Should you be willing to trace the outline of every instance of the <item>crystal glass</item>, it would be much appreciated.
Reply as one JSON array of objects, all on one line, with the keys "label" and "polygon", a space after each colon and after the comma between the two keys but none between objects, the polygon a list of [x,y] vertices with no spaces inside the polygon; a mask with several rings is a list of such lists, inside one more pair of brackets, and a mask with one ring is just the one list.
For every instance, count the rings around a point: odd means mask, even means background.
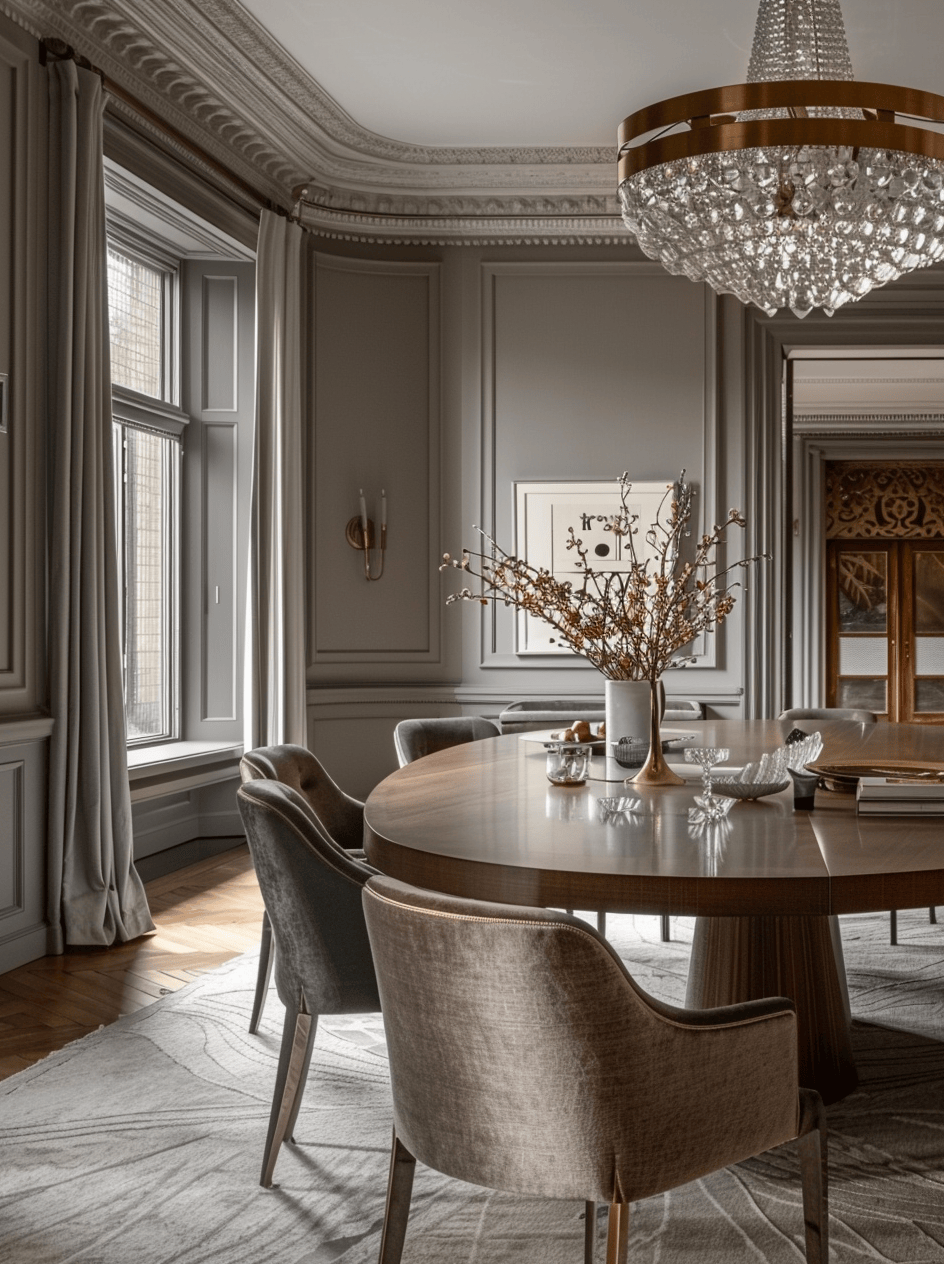
[{"label": "crystal glass", "polygon": [[548,780],[557,785],[581,785],[585,783],[593,748],[588,745],[565,743],[550,745],[547,750],[546,771]]},{"label": "crystal glass", "polygon": [[713,767],[728,760],[730,753],[729,748],[711,747],[688,747],[684,753],[686,762],[701,765],[702,771],[703,794],[695,798],[696,807],[689,810],[689,821],[696,824],[707,821],[717,821],[726,817],[734,801],[727,797],[716,797],[713,793],[711,771]]},{"label": "crystal glass", "polygon": [[685,762],[701,765],[702,771],[703,794],[707,797],[712,797],[712,788],[711,771],[714,766],[726,762],[730,756],[729,748],[711,747],[688,747],[684,753]]}]

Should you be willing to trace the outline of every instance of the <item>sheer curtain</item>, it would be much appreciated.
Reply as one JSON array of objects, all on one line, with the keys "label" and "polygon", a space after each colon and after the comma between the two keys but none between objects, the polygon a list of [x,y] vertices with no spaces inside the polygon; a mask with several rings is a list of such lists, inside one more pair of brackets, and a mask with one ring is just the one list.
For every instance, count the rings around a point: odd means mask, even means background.
[{"label": "sheer curtain", "polygon": [[55,952],[65,945],[106,945],[153,930],[144,890],[132,862],[132,830],[120,657],[120,628],[113,487],[111,392],[107,315],[106,253],[102,145],[103,92],[99,77],[66,61],[50,65],[50,338],[49,429],[52,466],[49,605],[50,703],[55,724],[50,747],[48,843],[48,914]]},{"label": "sheer curtain", "polygon": [[252,481],[247,652],[247,705],[246,748],[289,742],[307,746],[305,674],[304,447],[302,419],[303,229],[279,215],[262,211],[257,256],[257,401]]}]

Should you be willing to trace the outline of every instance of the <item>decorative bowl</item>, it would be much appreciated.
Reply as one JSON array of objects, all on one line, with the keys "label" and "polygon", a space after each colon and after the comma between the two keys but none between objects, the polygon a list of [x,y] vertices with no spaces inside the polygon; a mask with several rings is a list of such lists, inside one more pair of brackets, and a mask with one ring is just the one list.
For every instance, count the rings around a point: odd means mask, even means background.
[{"label": "decorative bowl", "polygon": [[714,783],[714,789],[717,794],[746,801],[751,801],[774,794],[778,793],[788,788],[791,784],[789,779],[776,782],[754,783],[716,779]]},{"label": "decorative bowl", "polygon": [[820,761],[810,762],[806,766],[811,773],[818,775],[824,788],[835,793],[855,794],[860,777],[877,776],[926,780],[932,782],[944,780],[944,772],[938,763],[916,760],[899,761],[892,759],[869,764],[859,761],[844,761],[830,762]]}]

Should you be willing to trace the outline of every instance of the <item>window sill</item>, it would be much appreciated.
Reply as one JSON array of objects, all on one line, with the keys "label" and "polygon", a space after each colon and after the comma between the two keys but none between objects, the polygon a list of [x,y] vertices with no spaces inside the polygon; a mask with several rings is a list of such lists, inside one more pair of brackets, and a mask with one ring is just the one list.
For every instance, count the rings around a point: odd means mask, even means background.
[{"label": "window sill", "polygon": [[157,746],[137,747],[128,750],[128,767],[132,803],[229,780],[238,776],[238,767],[243,751],[242,743],[197,741],[176,741]]}]

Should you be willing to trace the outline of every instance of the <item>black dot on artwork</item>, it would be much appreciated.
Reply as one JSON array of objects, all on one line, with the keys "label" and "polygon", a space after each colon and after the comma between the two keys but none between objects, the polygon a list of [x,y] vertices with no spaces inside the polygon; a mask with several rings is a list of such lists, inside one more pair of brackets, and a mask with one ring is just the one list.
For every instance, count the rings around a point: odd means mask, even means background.
[{"label": "black dot on artwork", "polygon": [[610,546],[605,543],[596,544],[595,550],[595,554],[600,557],[605,557],[609,555],[610,551]]}]

